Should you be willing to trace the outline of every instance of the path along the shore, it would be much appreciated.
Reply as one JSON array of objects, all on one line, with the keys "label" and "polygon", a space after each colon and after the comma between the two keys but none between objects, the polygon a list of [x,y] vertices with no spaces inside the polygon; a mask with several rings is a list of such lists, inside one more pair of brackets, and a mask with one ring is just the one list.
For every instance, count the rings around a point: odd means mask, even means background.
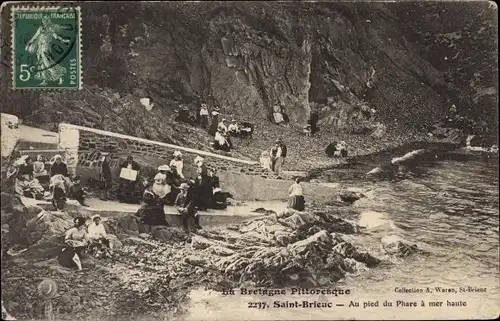
[{"label": "path along the shore", "polygon": [[[231,205],[224,209],[210,209],[206,211],[199,211],[201,219],[201,223],[205,223],[211,226],[229,224],[243,221],[249,219],[263,216],[261,211],[255,212],[255,210],[264,209],[268,211],[281,212],[286,210],[287,203],[282,201],[255,201],[235,202],[235,205]],[[141,205],[137,204],[129,204],[112,201],[105,201],[94,198],[90,198],[85,201],[88,207],[84,207],[73,200],[68,200],[66,207],[66,211],[77,212],[85,216],[90,216],[98,214],[105,219],[129,215],[137,212]],[[167,218],[168,223],[175,226],[181,224],[181,216],[174,206],[164,206],[164,210]],[[47,201],[21,197],[22,203],[26,206],[38,206],[50,212],[54,206]]]}]

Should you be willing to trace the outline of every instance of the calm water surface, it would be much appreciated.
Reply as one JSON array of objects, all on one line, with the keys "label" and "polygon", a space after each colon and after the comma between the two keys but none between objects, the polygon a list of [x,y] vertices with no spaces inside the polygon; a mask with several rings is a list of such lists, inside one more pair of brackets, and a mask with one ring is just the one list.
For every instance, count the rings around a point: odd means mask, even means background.
[{"label": "calm water surface", "polygon": [[[356,309],[344,307],[317,310],[277,309],[256,310],[247,308],[247,302],[252,301],[252,297],[221,297],[215,293],[201,290],[192,292],[192,305],[184,320],[223,320],[229,317],[234,320],[257,319],[350,319],[432,318],[493,317],[499,314],[499,232],[498,157],[494,159],[475,156],[459,159],[450,155],[434,162],[420,165],[417,177],[396,181],[383,181],[371,182],[359,178],[363,175],[352,175],[340,182],[346,186],[361,187],[367,197],[354,204],[360,213],[355,217],[348,218],[366,227],[362,234],[348,240],[367,249],[386,262],[373,269],[363,269],[354,275],[350,275],[338,286],[351,289],[353,293],[347,298],[312,296],[312,300],[330,300],[336,303],[349,304],[350,300],[361,302],[361,307]],[[362,302],[369,300],[375,301],[392,300],[420,301],[421,299],[443,301],[467,301],[468,307],[424,308],[362,308]],[[380,245],[389,238],[398,238],[416,245],[430,255],[416,255],[405,259],[385,258]],[[487,293],[427,294],[401,294],[395,292],[395,287],[422,288],[437,286],[450,288],[469,287],[486,288]],[[269,298],[267,301],[305,299],[305,297]],[[360,168],[359,172],[366,173],[366,168]],[[266,301],[261,298],[253,298],[260,301]]]}]

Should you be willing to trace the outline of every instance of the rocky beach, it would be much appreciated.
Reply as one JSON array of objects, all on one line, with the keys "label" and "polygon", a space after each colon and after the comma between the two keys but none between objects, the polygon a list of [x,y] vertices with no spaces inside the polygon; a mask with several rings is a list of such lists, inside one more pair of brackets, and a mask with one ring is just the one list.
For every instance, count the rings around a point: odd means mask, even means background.
[{"label": "rocky beach", "polygon": [[[278,213],[261,209],[262,217],[221,228],[207,228],[190,235],[175,227],[152,227],[143,225],[132,215],[104,220],[108,232],[116,236],[112,238],[116,250],[113,259],[99,259],[88,257],[83,260],[84,272],[80,273],[60,266],[55,256],[62,247],[62,235],[71,225],[73,213],[46,212],[40,207],[22,205],[17,196],[2,193],[2,293],[8,308],[15,316],[26,318],[40,317],[41,309],[36,286],[43,278],[52,278],[58,285],[58,295],[52,299],[57,320],[72,320],[76,317],[83,320],[105,320],[112,315],[130,315],[145,316],[159,314],[182,315],[189,291],[201,287],[218,291],[245,286],[255,288],[284,288],[295,286],[307,288],[332,286],[347,274],[376,266],[382,261],[364,249],[353,245],[346,238],[362,233],[362,227],[346,219],[353,210],[348,202],[336,201],[329,205],[311,204],[304,213],[291,210]],[[402,257],[418,252],[411,244],[397,241],[386,245],[387,254]],[[10,256],[8,249],[13,247],[27,249],[17,256]]]}]

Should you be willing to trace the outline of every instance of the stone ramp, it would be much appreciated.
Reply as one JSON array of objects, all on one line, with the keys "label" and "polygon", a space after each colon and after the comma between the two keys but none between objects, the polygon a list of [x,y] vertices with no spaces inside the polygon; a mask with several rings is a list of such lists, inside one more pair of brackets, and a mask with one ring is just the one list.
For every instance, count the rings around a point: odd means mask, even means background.
[{"label": "stone ramp", "polygon": [[[230,206],[226,209],[222,210],[217,210],[199,211],[200,215],[200,224],[203,226],[217,226],[238,223],[250,219],[262,217],[262,213],[252,212],[256,209],[263,208],[267,210],[273,210],[277,212],[285,210],[287,204],[281,201],[255,202],[245,202],[235,206]],[[104,221],[108,218],[124,216],[136,213],[140,206],[137,204],[129,204],[112,201],[103,201],[99,199],[91,198],[87,200],[88,207],[83,207],[73,200],[68,200],[65,210],[71,213],[78,214],[88,217],[98,214],[102,217]],[[175,207],[171,206],[165,206],[166,220],[172,226],[182,226],[182,218]],[[52,211],[53,207],[51,202],[21,197],[22,203],[26,206],[39,206],[48,211]]]},{"label": "stone ramp", "polygon": [[33,127],[23,125],[19,125],[19,140],[22,142],[39,143],[37,144],[53,145],[57,146],[59,142],[59,133]]}]

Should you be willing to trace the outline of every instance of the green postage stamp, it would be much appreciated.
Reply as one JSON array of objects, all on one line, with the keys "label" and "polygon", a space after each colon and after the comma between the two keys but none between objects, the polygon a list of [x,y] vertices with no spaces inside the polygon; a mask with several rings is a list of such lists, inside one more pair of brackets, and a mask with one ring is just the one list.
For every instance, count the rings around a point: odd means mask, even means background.
[{"label": "green postage stamp", "polygon": [[82,84],[81,69],[81,14],[80,7],[13,7],[11,12],[12,24],[12,82],[13,89],[81,89]]}]

